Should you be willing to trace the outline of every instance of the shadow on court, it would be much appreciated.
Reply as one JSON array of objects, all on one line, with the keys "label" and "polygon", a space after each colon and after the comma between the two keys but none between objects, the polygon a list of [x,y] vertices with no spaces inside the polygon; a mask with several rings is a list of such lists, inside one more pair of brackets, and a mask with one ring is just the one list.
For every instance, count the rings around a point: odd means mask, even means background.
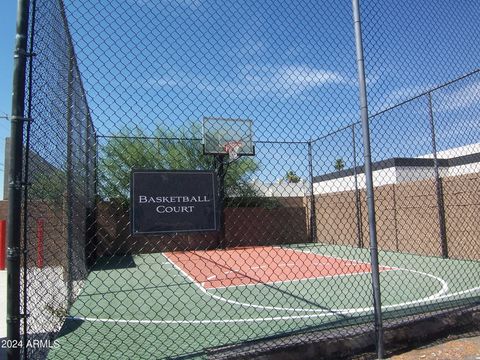
[{"label": "shadow on court", "polygon": [[119,269],[135,268],[136,264],[132,255],[119,255],[117,256],[111,256],[99,258],[96,263],[90,271],[101,271]]},{"label": "shadow on court", "polygon": [[[331,311],[333,310],[323,305],[313,301],[311,301],[293,292],[286,289],[283,289],[276,285],[263,282],[261,279],[256,279],[252,277],[245,273],[239,271],[235,271],[237,273],[242,276],[250,279],[255,281],[255,282],[289,297],[296,299],[308,305],[313,306],[318,309],[322,309],[327,311]],[[220,263],[204,256],[198,255],[201,258],[207,263],[211,263],[219,267],[229,271],[233,271],[233,268]],[[347,318],[348,317],[342,314],[336,314],[341,317]]]},{"label": "shadow on court", "polygon": [[75,319],[71,319],[67,318],[64,323],[58,334],[58,338],[60,338],[69,334],[75,331],[81,327],[84,322],[83,320]]}]

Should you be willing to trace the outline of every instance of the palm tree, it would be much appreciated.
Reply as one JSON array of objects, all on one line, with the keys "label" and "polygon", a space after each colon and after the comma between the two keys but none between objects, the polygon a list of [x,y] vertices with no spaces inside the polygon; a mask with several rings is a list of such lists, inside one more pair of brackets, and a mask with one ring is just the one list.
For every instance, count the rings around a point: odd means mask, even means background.
[{"label": "palm tree", "polygon": [[298,183],[302,180],[301,179],[294,171],[291,170],[287,172],[284,178],[288,183]]},{"label": "palm tree", "polygon": [[334,167],[337,171],[340,171],[344,169],[345,165],[344,160],[342,158],[338,158],[335,160]]}]

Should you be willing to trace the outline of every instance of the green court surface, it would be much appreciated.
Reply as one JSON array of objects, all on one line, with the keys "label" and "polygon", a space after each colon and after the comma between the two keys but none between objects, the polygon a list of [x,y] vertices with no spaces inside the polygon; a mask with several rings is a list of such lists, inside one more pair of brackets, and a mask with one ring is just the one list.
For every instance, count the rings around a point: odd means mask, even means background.
[{"label": "green court surface", "polygon": [[[49,359],[79,358],[131,359],[206,358],[207,349],[246,341],[335,327],[372,322],[371,273],[367,271],[314,278],[213,288],[205,288],[166,255],[158,253],[137,255],[130,257],[111,257],[91,272],[82,291],[70,310],[69,315],[57,340],[59,345],[50,351]],[[458,301],[477,302],[480,294],[480,263],[473,261],[454,260],[381,251],[379,260],[383,269],[380,275],[384,317],[396,317],[450,306]],[[370,262],[369,249],[357,249],[338,246],[304,245],[291,245],[295,250],[362,264]],[[208,266],[204,266],[205,275],[208,279]],[[253,258],[251,268],[256,266]]]}]

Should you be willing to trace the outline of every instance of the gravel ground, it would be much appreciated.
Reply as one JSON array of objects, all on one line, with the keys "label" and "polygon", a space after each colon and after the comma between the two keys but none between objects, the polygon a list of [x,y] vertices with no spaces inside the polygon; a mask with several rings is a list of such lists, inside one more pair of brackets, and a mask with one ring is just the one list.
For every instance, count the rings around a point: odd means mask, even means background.
[{"label": "gravel ground", "polygon": [[477,337],[465,338],[449,341],[429,347],[414,350],[389,358],[392,360],[434,360],[480,360],[480,336]]}]

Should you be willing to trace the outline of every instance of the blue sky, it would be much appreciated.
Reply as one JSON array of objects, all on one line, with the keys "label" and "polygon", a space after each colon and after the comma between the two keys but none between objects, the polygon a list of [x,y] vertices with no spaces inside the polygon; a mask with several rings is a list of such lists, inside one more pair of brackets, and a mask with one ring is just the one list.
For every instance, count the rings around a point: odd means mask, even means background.
[{"label": "blue sky", "polygon": [[[198,120],[202,115],[240,117],[250,117],[255,121],[257,139],[279,139],[302,140],[349,123],[358,118],[358,107],[351,2],[346,0],[281,2],[273,1],[215,2],[200,0],[115,0],[101,3],[87,0],[81,3],[73,2],[67,7],[87,90],[92,99],[90,103],[99,123],[121,125],[141,122],[174,124]],[[370,108],[372,114],[387,105],[398,102],[445,81],[452,79],[478,67],[480,29],[477,25],[480,12],[474,1],[463,1],[455,7],[408,0],[401,2],[362,1]],[[116,100],[106,104],[101,98],[107,90]]]},{"label": "blue sky", "polygon": [[[307,140],[359,120],[358,92],[351,4],[349,0],[254,1],[162,0],[115,0],[104,2],[85,0],[71,3],[67,8],[92,112],[100,133],[115,133],[125,127],[140,125],[148,131],[158,125],[174,128],[187,123],[198,123],[203,116],[215,116],[249,118],[254,120],[255,140]],[[480,8],[475,1],[465,0],[453,7],[446,2],[384,1],[362,0],[362,6],[370,111],[374,113],[479,67]],[[392,156],[416,156],[431,152],[427,107],[423,99],[384,116],[372,125],[375,161]],[[288,145],[273,147],[264,145],[258,148],[256,160],[264,164],[260,176],[271,180],[290,168],[305,175],[306,149]],[[317,173],[334,169],[330,166],[336,157],[343,157],[348,166],[352,166],[350,138],[347,134],[326,139],[323,144],[317,144]],[[471,121],[472,111],[461,111],[457,105],[456,115],[452,110],[448,115],[459,128]],[[459,136],[456,143],[440,142],[444,146],[458,145],[472,140]],[[464,97],[472,99],[478,76]],[[465,90],[456,88],[458,99]],[[357,139],[361,158],[360,130]],[[441,101],[445,113],[447,106]]]},{"label": "blue sky", "polygon": [[[0,99],[0,114],[10,113],[11,109],[11,99],[12,75],[13,52],[15,37],[16,1],[2,1],[0,5],[0,66],[1,70],[0,85],[1,94]],[[0,131],[4,131],[4,126],[2,126]],[[2,120],[2,125],[6,122]]]},{"label": "blue sky", "polygon": [[[12,79],[13,49],[14,48],[15,34],[16,1],[2,1],[0,4],[0,67],[1,71],[0,82],[0,116],[11,113],[11,101]],[[0,180],[3,185],[4,161],[4,138],[10,135],[10,130],[9,122],[2,118],[0,121]],[[3,191],[0,191],[0,195],[3,199]]]},{"label": "blue sky", "polygon": [[[148,133],[158,125],[174,128],[200,121],[203,116],[217,116],[247,118],[254,120],[256,140],[307,140],[358,120],[358,94],[350,0],[248,1],[164,0],[67,1],[67,12],[92,115],[99,134],[113,134],[123,129],[141,125]],[[451,7],[446,2],[384,1],[364,0],[362,6],[370,109],[373,113],[479,67],[480,10],[477,1],[464,0]],[[418,156],[430,150],[425,102],[419,101],[386,115],[373,126],[376,158],[394,156]],[[464,135],[478,121],[477,76],[463,88],[452,88],[454,101],[443,92],[436,105],[446,123],[440,130],[446,138],[453,131],[451,123],[456,122],[458,135],[455,141],[440,142],[446,147],[472,141]],[[5,1],[0,4],[2,40],[2,75],[0,112],[10,112],[11,66],[15,15],[14,2]],[[291,146],[259,149],[258,160],[270,166],[262,171],[275,177],[293,163],[303,175],[305,150]],[[317,172],[324,171],[336,157],[351,158],[348,132],[330,138],[316,146],[326,165],[318,165]],[[2,121],[1,131],[6,133],[8,123]]]},{"label": "blue sky", "polygon": [[[338,7],[327,5],[313,9],[308,1],[280,7],[273,1],[226,2],[188,1],[162,1],[160,6],[153,6],[153,1],[113,1],[108,3],[86,2],[80,8],[72,4],[69,8],[73,32],[78,31],[77,55],[94,66],[80,66],[86,80],[87,94],[102,94],[106,85],[120,100],[106,106],[93,95],[90,104],[94,113],[110,132],[124,125],[142,122],[148,127],[154,122],[177,126],[189,122],[198,121],[204,116],[251,118],[255,122],[257,139],[274,140],[305,140],[314,134],[306,134],[306,128],[314,129],[314,122],[323,116],[332,128],[343,121],[334,110],[346,102],[337,96],[336,88],[351,95],[345,106],[346,117],[355,116],[356,93],[350,5]],[[319,99],[324,103],[330,103],[331,111],[319,111]],[[119,24],[112,11],[126,20]],[[99,30],[105,27],[109,29],[108,34]],[[328,21],[316,21],[325,16]],[[323,46],[329,51],[317,51]],[[328,8],[331,14],[324,13]]]}]

